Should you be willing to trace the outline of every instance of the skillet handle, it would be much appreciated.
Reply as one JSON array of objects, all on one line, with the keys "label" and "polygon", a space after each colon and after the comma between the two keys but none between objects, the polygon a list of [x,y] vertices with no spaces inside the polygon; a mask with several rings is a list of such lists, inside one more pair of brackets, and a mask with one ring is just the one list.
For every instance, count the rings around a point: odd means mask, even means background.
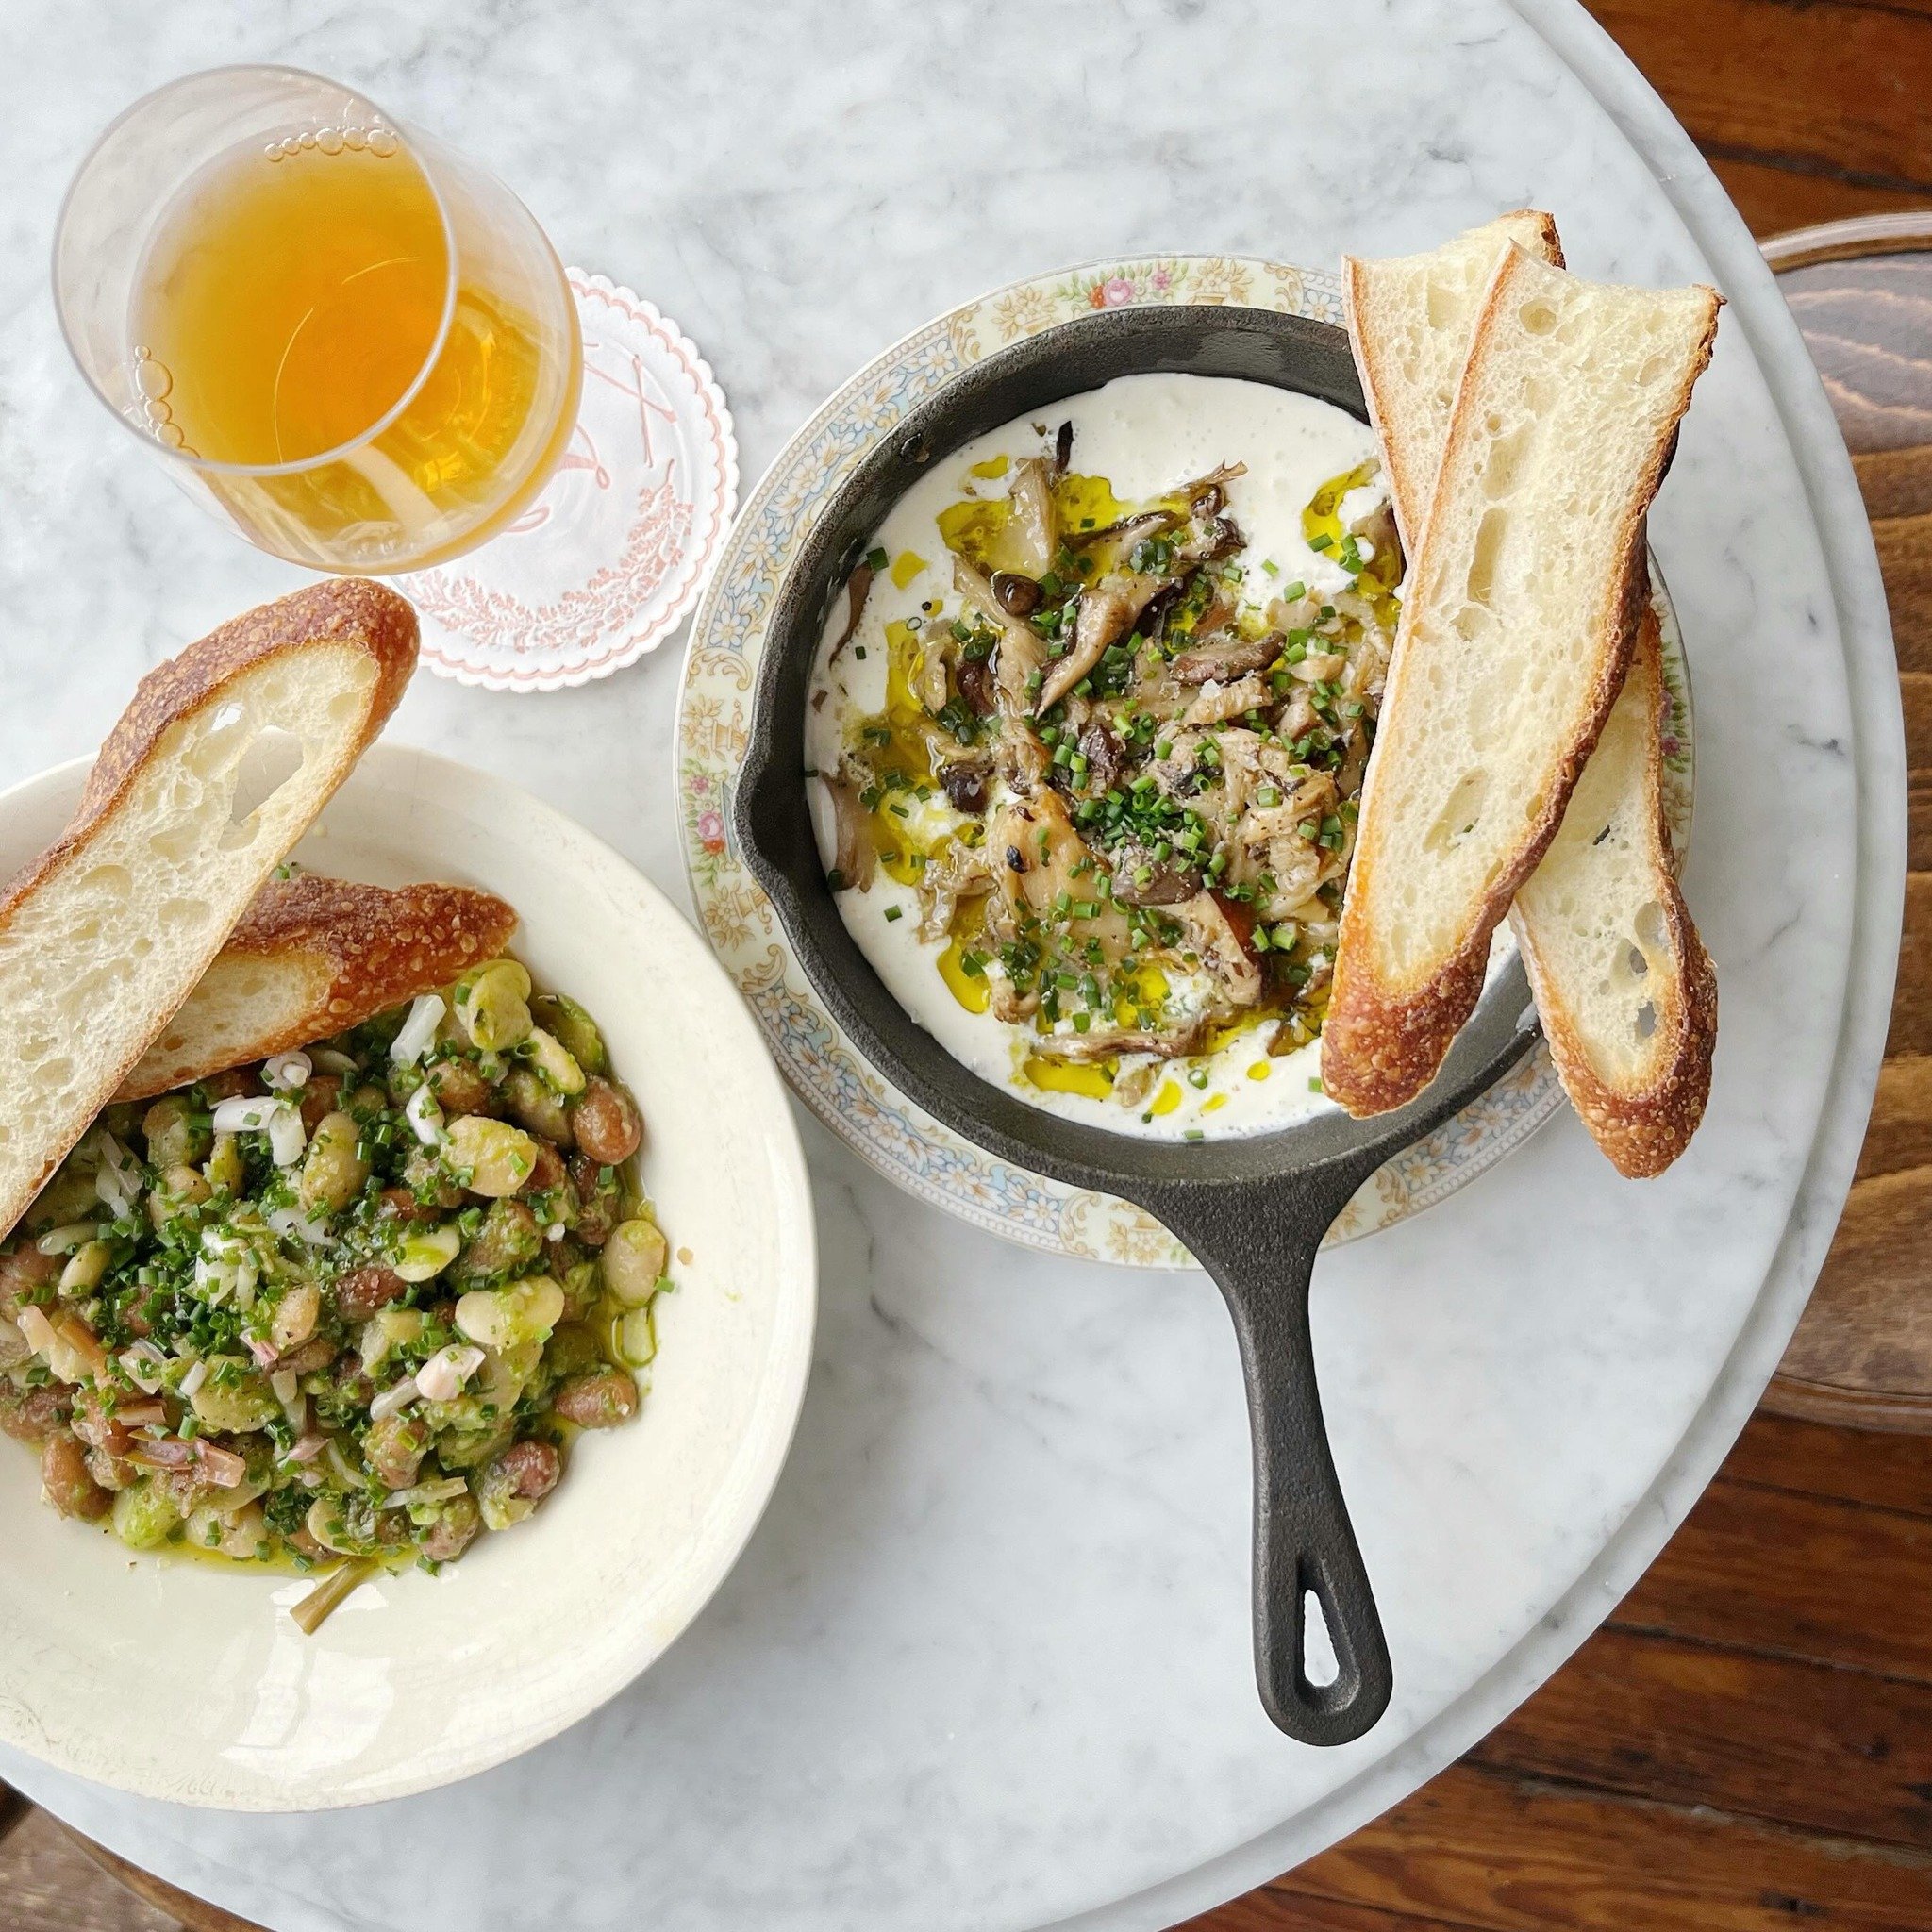
[{"label": "skillet handle", "polygon": [[[1309,1285],[1316,1251],[1329,1223],[1353,1192],[1357,1175],[1340,1185],[1298,1189],[1285,1199],[1277,1183],[1232,1189],[1208,1209],[1174,1203],[1169,1224],[1213,1276],[1234,1318],[1246,1387],[1253,1441],[1255,1497],[1254,1631],[1258,1689],[1267,1715],[1285,1733],[1309,1745],[1341,1745],[1365,1734],[1388,1707],[1393,1671],[1376,1606],[1338,1480],[1322,1416],[1309,1328]],[[1308,1596],[1317,1600],[1338,1669],[1328,1682],[1312,1681],[1307,1667]]]}]

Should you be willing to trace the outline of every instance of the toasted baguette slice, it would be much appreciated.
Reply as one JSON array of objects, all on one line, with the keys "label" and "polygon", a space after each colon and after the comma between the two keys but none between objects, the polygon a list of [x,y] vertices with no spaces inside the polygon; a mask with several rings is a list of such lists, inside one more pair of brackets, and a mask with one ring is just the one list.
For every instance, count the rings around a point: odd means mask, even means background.
[{"label": "toasted baguette slice", "polygon": [[[415,612],[399,595],[363,580],[324,582],[235,620],[149,674],[101,750],[70,828],[0,895],[0,1232],[8,1228],[193,989],[254,895],[352,767],[399,700],[417,658]],[[258,804],[237,816],[239,789],[259,770],[244,757],[272,729],[299,746],[301,764]]]},{"label": "toasted baguette slice", "polygon": [[391,890],[307,874],[265,884],[184,1005],[143,1056],[116,1096],[123,1100],[147,1098],[177,1086],[336,1034],[443,984],[504,949],[518,923],[513,908],[486,891],[425,883]]},{"label": "toasted baguette slice", "polygon": [[1374,426],[1381,443],[1386,481],[1406,553],[1413,559],[1441,464],[1454,396],[1468,357],[1477,315],[1491,278],[1511,242],[1555,267],[1565,265],[1554,218],[1539,210],[1517,210],[1465,233],[1426,254],[1376,260],[1345,258],[1343,280],[1347,324]]},{"label": "toasted baguette slice", "polygon": [[1518,891],[1510,916],[1552,1052],[1573,1103],[1613,1164],[1630,1178],[1658,1174],[1684,1150],[1701,1119],[1708,1091],[1716,1024],[1716,977],[1676,885],[1662,805],[1663,728],[1666,709],[1660,635],[1654,608],[1646,607],[1628,675],[1542,862]]},{"label": "toasted baguette slice", "polygon": [[[1689,1143],[1707,1100],[1717,1008],[1714,973],[1674,880],[1663,813],[1664,706],[1657,609],[1654,592],[1626,682],[1553,843],[1512,904],[1510,917],[1559,1074],[1579,1113],[1619,1170],[1633,1177],[1659,1173]],[[1468,232],[1427,256],[1344,264],[1351,339],[1382,446],[1398,527],[1410,532],[1423,522],[1446,435],[1456,376],[1466,359],[1479,291],[1510,242],[1557,266],[1562,259],[1555,225],[1548,216],[1524,210]],[[1592,921],[1598,943],[1584,942],[1577,920]],[[1641,958],[1641,979],[1625,968]]]},{"label": "toasted baguette slice", "polygon": [[1354,1114],[1376,1114],[1406,1103],[1429,1083],[1481,991],[1491,935],[1550,841],[1627,670],[1645,591],[1644,521],[1695,379],[1708,359],[1720,299],[1707,288],[1656,292],[1589,283],[1510,247],[1483,301],[1408,586],[1364,791],[1324,1039],[1324,1087]]}]

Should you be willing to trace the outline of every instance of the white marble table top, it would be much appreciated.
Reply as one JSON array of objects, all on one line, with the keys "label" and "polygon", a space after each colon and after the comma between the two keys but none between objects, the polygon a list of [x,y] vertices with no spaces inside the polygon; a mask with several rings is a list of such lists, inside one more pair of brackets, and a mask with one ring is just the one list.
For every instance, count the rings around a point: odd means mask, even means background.
[{"label": "white marble table top", "polygon": [[[840,378],[894,337],[974,291],[1065,261],[1179,247],[1333,264],[1343,249],[1407,250],[1524,201],[1552,208],[1584,274],[1716,280],[1732,302],[1652,527],[1682,615],[1699,701],[1699,816],[1687,889],[1722,975],[1723,1029],[1710,1117],[1688,1157],[1659,1183],[1622,1183],[1568,1117],[1444,1206],[1321,1263],[1313,1324],[1337,1458],[1389,1627],[1395,1703],[1371,1738],[1329,1755],[1290,1744],[1260,1715],[1249,1674],[1247,1441],[1232,1334],[1205,1277],[1137,1275],[1022,1254],[901,1198],[813,1129],[824,1298],[816,1374],[791,1463],[758,1536],[708,1612],[660,1666],[598,1716],[517,1763],[431,1797],[325,1818],[243,1819],[142,1805],[1,1757],[0,1774],[140,1864],[274,1927],[509,1932],[535,1925],[879,1932],[1161,1926],[1289,1866],[1409,1791],[1532,1690],[1608,1610],[1686,1512],[1757,1399],[1822,1260],[1859,1142],[1890,1002],[1903,867],[1903,756],[1884,608],[1848,465],[1790,321],[1723,193],[1655,99],[1570,0],[1056,0],[865,9],[821,0],[279,5],[20,2],[0,158],[0,773],[10,779],[93,745],[145,665],[297,575],[205,524],[86,396],[58,342],[42,270],[60,188],[94,129],[147,86],[219,60],[281,59],[341,75],[487,161],[524,192],[566,256],[648,293],[701,343],[734,405],[749,478]],[[604,684],[533,699],[418,682],[391,729],[531,785],[681,893],[668,783],[675,653]]]}]

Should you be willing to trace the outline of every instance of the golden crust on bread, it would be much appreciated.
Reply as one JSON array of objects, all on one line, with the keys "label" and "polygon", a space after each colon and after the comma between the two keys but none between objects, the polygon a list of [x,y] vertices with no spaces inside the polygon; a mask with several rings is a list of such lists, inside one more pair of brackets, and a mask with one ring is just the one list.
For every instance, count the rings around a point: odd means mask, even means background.
[{"label": "golden crust on bread", "polygon": [[[1650,905],[1657,908],[1658,928],[1640,950],[1655,959],[1643,972],[1640,990],[1654,1024],[1634,1075],[1605,1064],[1601,1033],[1589,1025],[1574,996],[1585,990],[1554,970],[1553,955],[1562,934],[1558,911],[1537,905],[1541,870],[1520,894],[1511,917],[1547,1040],[1566,1090],[1585,1124],[1621,1173],[1635,1179],[1658,1174],[1681,1154],[1701,1122],[1708,1096],[1717,1024],[1718,995],[1714,967],[1691,920],[1674,874],[1662,800],[1663,740],[1670,700],[1663,681],[1661,640],[1655,606],[1646,606],[1624,700],[1642,711],[1642,838]],[[1557,894],[1589,884],[1565,878],[1554,887]],[[1587,824],[1563,834],[1588,840]]]},{"label": "golden crust on bread", "polygon": [[[1324,1089],[1354,1115],[1377,1114],[1407,1103],[1428,1084],[1478,999],[1486,975],[1491,935],[1557,831],[1566,804],[1624,680],[1647,592],[1645,515],[1674,444],[1674,427],[1710,355],[1721,298],[1708,289],[1683,292],[1703,297],[1696,335],[1686,343],[1673,389],[1658,393],[1645,414],[1665,426],[1651,440],[1632,448],[1614,500],[1591,519],[1591,546],[1607,558],[1598,609],[1585,628],[1591,641],[1587,680],[1564,716],[1564,741],[1549,745],[1533,774],[1539,786],[1526,817],[1480,841],[1494,856],[1476,891],[1454,890],[1454,936],[1430,940],[1417,967],[1397,967],[1393,898],[1403,884],[1383,886],[1377,805],[1391,785],[1415,791],[1416,739],[1436,698],[1417,662],[1418,625],[1432,625],[1439,635],[1434,649],[1468,657],[1473,638],[1446,609],[1451,594],[1480,604],[1474,587],[1484,565],[1480,550],[1444,511],[1445,491],[1457,487],[1494,499],[1487,481],[1497,449],[1484,363],[1511,352],[1503,342],[1505,310],[1516,304],[1518,319],[1565,288],[1592,302],[1612,291],[1589,289],[1512,246],[1503,255],[1485,296],[1444,445],[1441,477],[1415,558],[1363,799],[1356,857],[1342,912],[1330,1008],[1323,1037]],[[1464,835],[1441,820],[1424,836],[1400,816],[1387,864],[1407,870],[1424,862],[1424,850],[1451,851]],[[1465,525],[1478,514],[1473,499],[1456,506]],[[1432,610],[1431,587],[1441,589],[1443,609]],[[1481,529],[1498,510],[1482,511]],[[1414,801],[1391,812],[1422,809]]]},{"label": "golden crust on bread", "polygon": [[[0,1232],[10,1226],[206,972],[250,899],[340,784],[394,708],[416,661],[416,621],[412,608],[394,592],[361,579],[319,583],[228,623],[148,675],[103,747],[68,829],[0,893],[0,994],[15,1024],[0,1040]],[[243,811],[242,771],[249,748],[272,732],[298,741],[301,760],[252,810]]]},{"label": "golden crust on bread", "polygon": [[142,1058],[115,1097],[138,1099],[335,1034],[440,986],[504,950],[518,924],[515,909],[491,893],[436,883],[388,889],[305,874],[264,886],[195,991]]},{"label": "golden crust on bread", "polygon": [[142,677],[133,699],[101,746],[75,818],[60,842],[42,857],[43,866],[109,807],[166,731],[216,702],[238,675],[286,648],[339,641],[375,659],[379,680],[362,733],[343,761],[351,769],[398,704],[416,664],[418,638],[416,612],[403,597],[368,578],[328,579],[234,618]]},{"label": "golden crust on bread", "polygon": [[[1451,395],[1467,353],[1467,333],[1436,324],[1431,312],[1452,291],[1479,303],[1499,255],[1511,242],[1555,268],[1566,266],[1556,222],[1548,212],[1528,208],[1510,211],[1423,255],[1387,259],[1344,257],[1342,279],[1345,321],[1370,416],[1380,447],[1392,508],[1405,549],[1413,558],[1434,489],[1448,422],[1447,396],[1435,403],[1425,392],[1446,381]],[[1395,342],[1399,318],[1408,322],[1405,341]],[[1364,343],[1388,344],[1382,353],[1365,354]]]}]

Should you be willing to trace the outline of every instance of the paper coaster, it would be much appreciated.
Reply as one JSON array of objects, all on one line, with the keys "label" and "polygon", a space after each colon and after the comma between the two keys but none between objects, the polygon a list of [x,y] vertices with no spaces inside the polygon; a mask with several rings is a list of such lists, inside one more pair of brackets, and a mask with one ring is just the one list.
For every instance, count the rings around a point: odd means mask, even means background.
[{"label": "paper coaster", "polygon": [[557,471],[535,502],[493,539],[450,564],[396,577],[422,618],[422,658],[438,674],[494,691],[547,691],[582,684],[630,664],[663,640],[691,608],[710,574],[737,505],[738,456],[730,414],[709,368],[691,342],[648,301],[601,276],[569,269],[582,332],[584,380],[578,421]]}]

